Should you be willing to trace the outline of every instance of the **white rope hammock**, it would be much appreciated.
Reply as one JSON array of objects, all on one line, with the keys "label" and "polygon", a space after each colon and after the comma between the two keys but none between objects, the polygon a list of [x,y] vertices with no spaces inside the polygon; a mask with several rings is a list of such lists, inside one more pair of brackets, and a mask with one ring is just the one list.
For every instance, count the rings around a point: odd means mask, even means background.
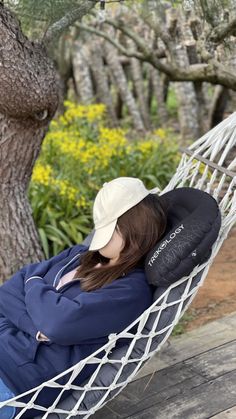
[{"label": "white rope hammock", "polygon": [[[30,396],[30,401],[26,404],[21,401],[22,394],[5,402],[0,402],[0,408],[7,405],[20,408],[20,412],[15,416],[17,419],[22,417],[26,411],[33,408],[38,409],[38,418],[63,419],[68,418],[88,418],[116,395],[133,379],[144,363],[160,349],[185,311],[188,307],[202,284],[214,259],[236,220],[236,113],[234,113],[186,149],[182,149],[183,153],[182,158],[175,174],[161,194],[178,187],[186,186],[195,187],[211,194],[217,201],[220,207],[222,216],[222,223],[219,235],[213,246],[212,253],[209,260],[201,265],[195,267],[191,274],[181,279],[172,285],[154,301],[152,305],[134,322],[119,334],[110,334],[108,343],[82,361],[57,376],[24,394]],[[58,396],[48,409],[35,402],[39,394],[46,387],[56,388],[60,390]],[[86,364],[97,364],[96,370],[82,387],[72,383]],[[115,349],[117,340],[122,338],[129,338],[129,343],[123,348]],[[173,315],[163,326],[163,319],[169,308],[174,306]],[[112,372],[112,377],[106,386],[99,377],[109,372]],[[69,389],[74,391],[64,401],[60,400]],[[173,293],[179,288],[179,297],[173,301]],[[57,382],[62,377],[66,377],[66,384],[62,385]],[[130,333],[133,326],[137,324],[137,333]],[[162,323],[162,328],[158,327]]]}]

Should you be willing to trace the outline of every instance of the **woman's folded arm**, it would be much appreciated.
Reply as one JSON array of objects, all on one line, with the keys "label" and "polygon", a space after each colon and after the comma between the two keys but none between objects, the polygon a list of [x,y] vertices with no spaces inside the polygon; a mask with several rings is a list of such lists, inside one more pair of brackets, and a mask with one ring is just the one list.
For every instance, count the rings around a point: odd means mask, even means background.
[{"label": "woman's folded arm", "polygon": [[44,284],[42,280],[38,279],[29,282],[25,285],[26,295],[25,299],[27,310],[34,323],[38,329],[53,342],[63,345],[70,345],[84,343],[91,339],[101,338],[120,331],[131,323],[147,308],[151,301],[151,292],[147,286],[137,284],[135,273],[133,278],[117,280],[113,282],[112,286],[105,287],[95,291],[87,292],[82,292],[79,296],[72,300],[69,299],[49,285]]}]

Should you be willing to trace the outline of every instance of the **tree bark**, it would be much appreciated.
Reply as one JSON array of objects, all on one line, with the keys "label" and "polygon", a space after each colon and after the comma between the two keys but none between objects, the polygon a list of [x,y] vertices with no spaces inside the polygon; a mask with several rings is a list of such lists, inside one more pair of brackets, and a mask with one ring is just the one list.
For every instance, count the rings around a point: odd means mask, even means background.
[{"label": "tree bark", "polygon": [[[144,87],[142,71],[142,63],[136,58],[132,57],[130,60],[131,71],[131,75],[133,83],[134,90],[136,95],[140,112],[140,113],[142,117],[145,128],[149,130],[151,126],[150,116],[149,115],[148,108],[147,99]],[[127,42],[130,47],[130,49],[135,49],[135,45],[133,41],[131,39],[127,39]]]},{"label": "tree bark", "polygon": [[213,128],[215,126],[223,120],[223,118],[226,107],[229,97],[229,90],[222,86],[216,86],[214,91],[214,95],[212,101],[212,105],[209,111],[209,120],[210,124],[209,129]]},{"label": "tree bark", "polygon": [[119,61],[115,47],[114,47],[106,41],[104,43],[104,49],[106,60],[110,70],[113,74],[113,76],[116,81],[117,87],[119,91],[123,101],[126,104],[130,114],[132,117],[134,127],[140,132],[144,132],[145,129],[142,120],[141,116],[134,98],[130,90],[122,67]]},{"label": "tree bark", "polygon": [[108,82],[108,78],[105,67],[102,54],[102,49],[101,40],[94,37],[91,44],[91,69],[95,82],[97,93],[97,100],[106,104],[107,110],[113,127],[118,125],[118,121],[115,110]]},{"label": "tree bark", "polygon": [[75,33],[72,31],[68,31],[60,37],[57,48],[50,49],[50,55],[53,59],[55,63],[58,72],[60,76],[60,87],[59,92],[60,94],[59,105],[57,109],[57,113],[61,114],[65,110],[63,102],[66,99],[69,87],[69,82],[73,76],[72,61],[71,53],[74,40]]},{"label": "tree bark", "polygon": [[25,264],[44,258],[38,234],[33,218],[27,195],[28,188],[35,161],[39,154],[44,136],[47,131],[49,124],[57,109],[59,96],[59,77],[55,69],[53,62],[48,56],[46,45],[49,50],[52,45],[52,40],[56,38],[73,23],[91,10],[98,0],[86,3],[81,0],[78,4],[78,8],[67,14],[49,28],[41,42],[31,41],[22,33],[19,22],[10,10],[0,0],[0,143],[0,239],[1,243],[0,252],[0,281],[3,281]]},{"label": "tree bark", "polygon": [[82,104],[91,104],[94,100],[94,92],[90,69],[90,52],[88,47],[88,43],[82,43],[82,41],[77,39],[74,44],[73,52],[72,54],[73,72],[76,85],[76,90]]},{"label": "tree bark", "polygon": [[168,118],[168,115],[165,102],[164,91],[164,84],[161,79],[161,75],[159,71],[155,68],[153,66],[149,65],[149,70],[151,85],[152,92],[156,99],[157,105],[157,112],[159,121],[161,125],[165,124]]},{"label": "tree bark", "polygon": [[[193,82],[186,82],[184,83],[175,83],[175,89],[178,101],[178,112],[182,139],[196,139],[200,134],[200,129],[198,119],[198,105]],[[180,69],[189,67],[189,60],[184,41],[186,40],[187,36],[186,32],[188,29],[185,24],[184,17],[179,14],[177,14],[175,9],[168,10],[166,15],[167,17],[168,27],[173,39],[176,44],[172,51],[173,58]],[[173,33],[171,33],[171,28],[174,27],[173,21],[178,23]]]},{"label": "tree bark", "polygon": [[41,45],[29,41],[21,32],[19,23],[7,9],[0,2],[0,88],[1,92],[0,101],[0,177],[1,181],[0,190],[0,239],[1,243],[0,254],[0,281],[4,280],[23,264],[38,260],[43,257],[38,235],[32,216],[30,207],[27,197],[27,190],[35,161],[39,154],[42,141],[51,119],[55,112],[58,101],[58,87],[56,73],[51,61],[47,57],[45,49]]}]

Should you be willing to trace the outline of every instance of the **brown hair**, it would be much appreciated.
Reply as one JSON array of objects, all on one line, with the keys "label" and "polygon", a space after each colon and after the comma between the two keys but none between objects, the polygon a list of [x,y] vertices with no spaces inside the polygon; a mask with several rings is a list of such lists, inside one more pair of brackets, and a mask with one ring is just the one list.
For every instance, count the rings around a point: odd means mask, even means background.
[{"label": "brown hair", "polygon": [[[144,267],[145,256],[155,245],[160,239],[166,228],[166,208],[163,200],[155,194],[150,194],[139,203],[127,211],[118,218],[116,228],[118,228],[124,240],[125,245],[120,254],[119,261],[114,265],[107,265],[109,259],[104,257],[97,251],[87,251],[81,255],[80,261],[80,265],[74,277],[80,279],[82,291],[90,291],[95,290],[123,276],[136,267]],[[102,267],[94,268],[98,263],[102,263]]]}]

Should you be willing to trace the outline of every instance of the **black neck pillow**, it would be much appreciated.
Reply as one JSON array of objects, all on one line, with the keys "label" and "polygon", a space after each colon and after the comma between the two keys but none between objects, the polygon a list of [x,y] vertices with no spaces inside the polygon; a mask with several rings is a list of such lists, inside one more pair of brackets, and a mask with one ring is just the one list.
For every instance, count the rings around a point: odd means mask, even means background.
[{"label": "black neck pillow", "polygon": [[221,215],[219,207],[216,200],[208,193],[195,188],[187,187],[182,187],[170,191],[164,194],[159,197],[167,211],[167,226],[164,234],[153,249],[147,255],[145,259],[145,269],[148,282],[153,285],[158,286],[168,286],[190,273],[196,265],[200,264],[207,260],[211,254],[211,249],[218,236],[221,225]]}]

